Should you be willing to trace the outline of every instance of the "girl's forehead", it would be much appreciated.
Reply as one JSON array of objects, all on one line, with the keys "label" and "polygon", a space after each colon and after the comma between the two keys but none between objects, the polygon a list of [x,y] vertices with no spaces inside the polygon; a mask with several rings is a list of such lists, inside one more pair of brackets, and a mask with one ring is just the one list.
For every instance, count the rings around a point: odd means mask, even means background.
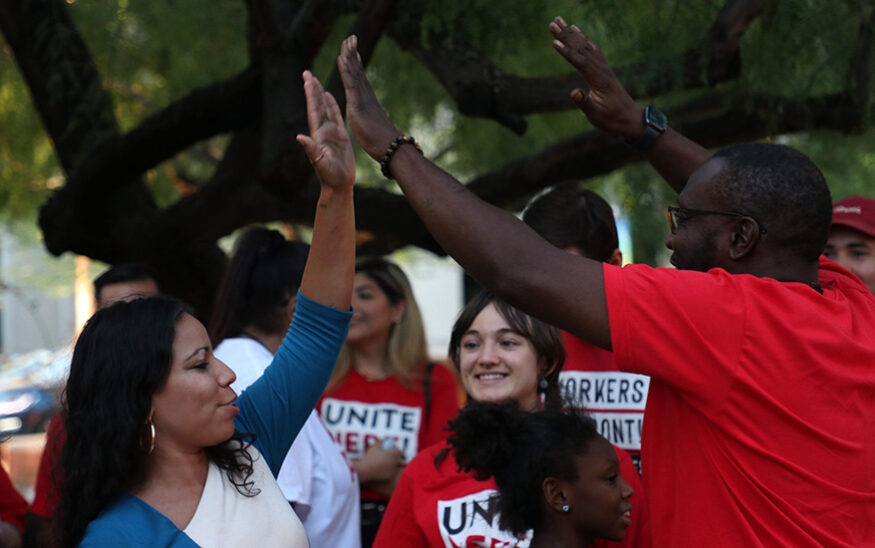
[{"label": "girl's forehead", "polygon": [[475,331],[483,333],[503,333],[510,332],[528,338],[525,334],[519,332],[500,312],[494,303],[490,303],[477,315],[467,331]]}]

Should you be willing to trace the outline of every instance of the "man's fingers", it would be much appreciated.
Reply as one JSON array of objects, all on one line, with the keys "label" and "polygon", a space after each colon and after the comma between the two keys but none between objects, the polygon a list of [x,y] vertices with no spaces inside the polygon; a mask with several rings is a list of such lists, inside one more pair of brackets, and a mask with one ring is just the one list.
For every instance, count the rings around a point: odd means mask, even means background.
[{"label": "man's fingers", "polygon": [[576,50],[559,40],[554,40],[553,45],[556,50],[561,55],[580,72],[584,71],[587,68],[586,57]]},{"label": "man's fingers", "polygon": [[351,36],[343,41],[341,48],[341,54],[338,58],[338,67],[344,87],[348,102],[355,99],[356,68],[355,62],[352,57],[353,47],[352,45],[354,36]]},{"label": "man's fingers", "polygon": [[570,94],[572,99],[577,106],[586,113],[589,109],[590,105],[589,98],[586,92],[579,88],[575,88]]}]

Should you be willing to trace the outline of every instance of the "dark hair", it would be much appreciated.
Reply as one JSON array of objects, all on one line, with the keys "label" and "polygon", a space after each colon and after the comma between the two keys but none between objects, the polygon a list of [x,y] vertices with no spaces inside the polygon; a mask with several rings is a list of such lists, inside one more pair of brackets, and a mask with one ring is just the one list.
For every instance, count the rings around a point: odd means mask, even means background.
[{"label": "dark hair", "polygon": [[[160,296],[117,303],[96,312],[85,326],[75,346],[64,401],[64,429],[67,435],[60,457],[62,485],[53,523],[57,543],[66,546],[78,545],[88,523],[119,496],[145,481],[148,446],[142,439],[149,439],[146,427],[154,393],[163,387],[169,376],[176,325],[179,318],[190,310],[181,302],[170,297]],[[232,442],[206,448],[207,456],[223,470],[241,493],[248,495],[257,494],[251,489],[252,459],[247,452],[246,435],[234,434]]]},{"label": "dark hair", "polygon": [[150,268],[140,264],[130,263],[112,266],[104,272],[93,281],[95,299],[99,301],[100,293],[103,288],[108,285],[150,280],[154,282],[158,285],[155,273]]},{"label": "dark hair", "polygon": [[278,231],[265,228],[252,228],[243,233],[236,242],[232,259],[225,272],[214,304],[212,317],[209,323],[209,336],[214,347],[226,338],[241,335],[247,325],[253,325],[262,331],[270,333],[283,333],[287,327],[285,316],[285,305],[295,294],[301,283],[309,248],[305,243],[286,240]]},{"label": "dark hair", "polygon": [[726,162],[715,187],[724,207],[753,217],[769,231],[767,237],[777,249],[782,249],[806,261],[816,261],[823,251],[828,238],[832,213],[832,199],[823,174],[807,156],[789,146],[763,143],[751,143],[727,147],[713,155]]},{"label": "dark hair", "polygon": [[557,409],[562,407],[559,385],[559,375],[565,360],[565,350],[560,331],[556,328],[528,315],[503,301],[488,291],[481,291],[465,305],[453,327],[449,344],[448,355],[458,370],[460,366],[461,340],[481,311],[490,304],[494,304],[499,313],[515,331],[531,341],[538,358],[545,361],[548,373],[545,377],[548,383],[545,393],[545,408]]},{"label": "dark hair", "polygon": [[523,212],[523,221],[545,239],[556,247],[563,248],[571,245],[575,246],[588,258],[603,262],[608,261],[619,246],[616,225],[611,206],[602,198],[591,190],[572,187],[556,187],[534,199]]},{"label": "dark hair", "polygon": [[475,478],[481,481],[493,477],[498,488],[499,526],[520,538],[530,529],[538,530],[541,526],[546,508],[542,488],[543,480],[550,477],[573,482],[577,477],[576,457],[587,453],[591,441],[599,437],[595,420],[577,411],[548,410],[532,412],[521,410],[518,401],[510,400],[502,403],[486,402],[469,402],[450,423],[451,432],[448,441],[460,471],[473,472]]}]

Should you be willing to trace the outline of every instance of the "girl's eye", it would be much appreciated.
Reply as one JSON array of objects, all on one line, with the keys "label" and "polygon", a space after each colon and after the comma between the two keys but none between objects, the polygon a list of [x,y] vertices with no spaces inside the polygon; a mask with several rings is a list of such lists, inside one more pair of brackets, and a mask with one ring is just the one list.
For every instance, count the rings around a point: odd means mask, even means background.
[{"label": "girl's eye", "polygon": [[466,341],[461,344],[463,349],[470,350],[476,349],[478,345],[476,341]]},{"label": "girl's eye", "polygon": [[506,347],[513,347],[519,345],[518,341],[517,341],[513,339],[505,339],[500,341],[501,346]]},{"label": "girl's eye", "polygon": [[192,368],[192,369],[196,369],[203,370],[207,369],[209,365],[208,362],[200,362],[202,363],[195,364]]}]

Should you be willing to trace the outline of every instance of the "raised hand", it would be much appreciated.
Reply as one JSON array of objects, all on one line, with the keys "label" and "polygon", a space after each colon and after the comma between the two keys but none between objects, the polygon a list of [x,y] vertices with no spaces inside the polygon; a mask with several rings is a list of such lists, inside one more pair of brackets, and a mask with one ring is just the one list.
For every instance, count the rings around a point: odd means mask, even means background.
[{"label": "raised hand", "polygon": [[357,37],[353,35],[343,41],[340,54],[337,61],[338,69],[342,79],[346,96],[346,113],[350,129],[359,145],[374,159],[379,160],[395,138],[401,135],[389,119],[388,115],[379,102],[366,76],[357,48]]},{"label": "raised hand", "polygon": [[561,17],[557,17],[548,26],[554,37],[553,45],[556,50],[578,70],[590,88],[587,92],[576,87],[571,93],[572,98],[585,114],[593,126],[604,131],[620,134],[629,139],[635,138],[644,131],[643,108],[634,102],[607,63],[599,47],[591,40],[575,25],[568,25]]},{"label": "raised hand", "polygon": [[343,121],[339,107],[334,97],[324,90],[320,82],[308,70],[303,75],[310,135],[297,135],[296,139],[303,147],[322,185],[336,189],[351,187],[355,180],[355,163],[353,149]]}]

